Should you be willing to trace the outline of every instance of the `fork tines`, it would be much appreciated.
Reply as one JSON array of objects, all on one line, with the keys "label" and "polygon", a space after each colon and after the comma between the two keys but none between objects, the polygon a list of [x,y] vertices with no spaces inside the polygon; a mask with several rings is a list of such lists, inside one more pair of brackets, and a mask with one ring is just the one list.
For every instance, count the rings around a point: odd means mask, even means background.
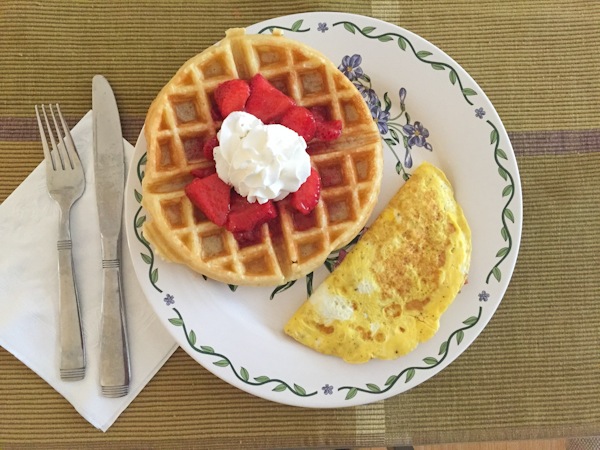
[{"label": "fork tines", "polygon": [[[75,146],[66,123],[60,110],[59,104],[54,105],[57,111],[60,122],[60,127],[55,114],[54,109],[50,103],[48,106],[54,127],[52,128],[47,114],[45,105],[40,105],[48,133],[44,133],[44,127],[39,113],[38,105],[35,105],[35,109],[45,158],[51,163],[54,170],[57,170],[57,164],[61,164],[61,169],[69,168],[73,169],[78,159],[74,154],[75,150]],[[50,151],[46,135],[49,135],[51,143],[52,151]],[[58,146],[55,136],[58,136]]]}]

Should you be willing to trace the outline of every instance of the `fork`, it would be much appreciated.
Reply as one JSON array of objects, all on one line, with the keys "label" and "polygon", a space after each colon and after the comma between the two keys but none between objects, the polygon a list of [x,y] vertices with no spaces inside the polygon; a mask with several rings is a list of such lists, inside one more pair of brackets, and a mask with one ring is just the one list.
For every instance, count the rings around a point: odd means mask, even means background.
[{"label": "fork", "polygon": [[60,209],[57,246],[58,254],[59,298],[60,377],[64,381],[76,381],[84,378],[86,368],[79,300],[73,271],[72,246],[70,231],[70,211],[72,206],[83,194],[85,182],[82,165],[71,135],[63,117],[58,104],[55,104],[62,130],[58,123],[52,105],[48,105],[54,128],[52,129],[45,106],[40,105],[52,149],[49,149],[47,138],[37,104],[35,108],[46,165],[47,188],[51,197],[58,203]]}]

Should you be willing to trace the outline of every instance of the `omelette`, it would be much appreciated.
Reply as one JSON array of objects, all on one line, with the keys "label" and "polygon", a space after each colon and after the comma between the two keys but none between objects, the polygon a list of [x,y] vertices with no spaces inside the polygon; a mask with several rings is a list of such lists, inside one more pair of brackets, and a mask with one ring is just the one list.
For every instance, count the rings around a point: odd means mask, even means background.
[{"label": "omelette", "polygon": [[390,360],[411,352],[418,344],[431,338],[439,329],[439,319],[453,301],[466,280],[469,268],[471,252],[471,232],[462,210],[455,199],[451,185],[442,171],[428,163],[422,163],[396,194],[359,241],[339,265],[298,309],[285,326],[284,331],[299,342],[319,352],[339,357],[350,363],[363,363],[373,358]]}]

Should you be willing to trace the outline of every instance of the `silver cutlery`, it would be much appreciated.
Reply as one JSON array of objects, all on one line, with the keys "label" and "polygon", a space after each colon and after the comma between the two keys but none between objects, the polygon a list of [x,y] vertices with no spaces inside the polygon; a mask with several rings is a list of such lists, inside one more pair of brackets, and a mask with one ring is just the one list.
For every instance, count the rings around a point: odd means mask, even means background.
[{"label": "silver cutlery", "polygon": [[[61,113],[59,105],[55,104],[60,124],[57,121],[53,107],[49,104],[49,110],[53,125],[51,126],[45,106],[40,107],[45,122],[41,120],[39,107],[35,106],[36,113],[46,165],[47,188],[51,197],[56,201],[60,208],[59,224],[57,245],[58,253],[59,299],[60,377],[67,382],[84,379],[86,366],[79,301],[73,268],[72,253],[72,244],[70,232],[70,211],[72,206],[83,194],[85,187],[84,172],[70,132]],[[52,149],[49,148],[47,135]]]},{"label": "silver cutlery", "polygon": [[103,289],[102,296],[102,312],[100,362],[100,382],[102,395],[109,397],[121,397],[128,394],[130,381],[130,366],[125,309],[120,268],[121,264],[121,227],[125,176],[124,151],[120,120],[116,101],[110,85],[104,77],[97,75],[93,77],[92,90],[93,134],[96,189],[102,247]]}]

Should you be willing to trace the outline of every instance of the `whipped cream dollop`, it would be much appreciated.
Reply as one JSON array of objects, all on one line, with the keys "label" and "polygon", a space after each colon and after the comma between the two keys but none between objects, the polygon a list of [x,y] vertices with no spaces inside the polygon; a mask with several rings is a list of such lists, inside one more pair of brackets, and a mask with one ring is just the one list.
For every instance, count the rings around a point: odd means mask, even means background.
[{"label": "whipped cream dollop", "polygon": [[310,158],[306,150],[307,146],[305,140],[294,131],[282,125],[276,124],[265,125],[261,120],[249,113],[238,111],[230,114],[226,117],[218,134],[219,145],[213,149],[217,175],[225,182],[233,186],[236,192],[252,203],[258,201],[261,205],[270,200],[281,200],[289,194],[298,190],[308,177],[311,171]]}]

